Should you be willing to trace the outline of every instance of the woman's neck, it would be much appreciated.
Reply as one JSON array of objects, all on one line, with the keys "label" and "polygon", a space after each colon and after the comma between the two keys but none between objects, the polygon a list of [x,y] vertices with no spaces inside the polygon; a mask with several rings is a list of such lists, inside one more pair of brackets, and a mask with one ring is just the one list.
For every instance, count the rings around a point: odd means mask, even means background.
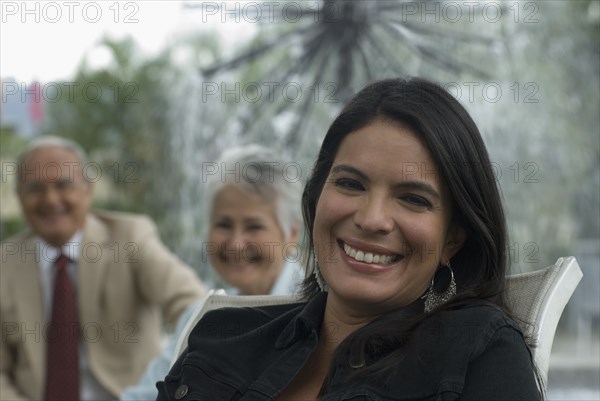
[{"label": "woman's neck", "polygon": [[376,318],[378,316],[356,314],[353,309],[337,301],[335,297],[328,296],[321,328],[320,337],[320,343],[327,351],[333,353],[339,344],[355,331],[361,328]]}]

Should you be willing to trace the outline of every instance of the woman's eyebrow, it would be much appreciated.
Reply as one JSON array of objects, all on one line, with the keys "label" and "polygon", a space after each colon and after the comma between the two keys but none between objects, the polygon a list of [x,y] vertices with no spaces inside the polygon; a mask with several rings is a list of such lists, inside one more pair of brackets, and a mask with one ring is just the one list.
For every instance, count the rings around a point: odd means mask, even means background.
[{"label": "woman's eyebrow", "polygon": [[357,176],[362,179],[367,180],[369,180],[368,176],[360,170],[352,166],[344,164],[340,164],[335,166],[330,170],[333,175],[341,173],[349,173]]},{"label": "woman's eyebrow", "polygon": [[[420,191],[425,192],[437,199],[441,199],[440,194],[428,183],[421,181],[416,181],[404,181],[394,185],[395,188],[405,190],[407,189]],[[333,167],[331,171],[333,175],[341,173],[347,173],[355,175],[364,180],[369,181],[369,177],[363,172],[359,169],[353,166],[344,164],[340,164]]]},{"label": "woman's eyebrow", "polygon": [[253,224],[262,223],[262,219],[258,217],[248,217],[250,218],[246,218],[242,221],[246,224]]},{"label": "woman's eyebrow", "polygon": [[421,191],[427,193],[438,200],[441,199],[440,194],[429,184],[425,182],[419,181],[408,181],[399,183],[394,186],[398,189],[407,190],[405,189]]}]

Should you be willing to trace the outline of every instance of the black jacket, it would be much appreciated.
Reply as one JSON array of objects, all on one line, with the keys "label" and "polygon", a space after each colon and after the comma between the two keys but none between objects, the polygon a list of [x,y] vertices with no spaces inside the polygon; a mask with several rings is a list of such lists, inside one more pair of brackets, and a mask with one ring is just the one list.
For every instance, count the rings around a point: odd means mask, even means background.
[{"label": "black jacket", "polygon": [[[338,378],[344,376],[344,367],[337,368],[330,390],[322,401],[393,400],[540,400],[533,371],[531,356],[516,323],[499,310],[491,306],[473,306],[437,313],[421,324],[407,343],[391,380],[383,384],[364,382],[342,385]],[[187,349],[172,368],[165,381],[157,384],[159,391],[158,400],[192,400],[196,401],[271,400],[290,382],[316,347],[326,299],[325,294],[320,294],[308,303],[250,308],[228,308],[208,312],[191,333]]]}]

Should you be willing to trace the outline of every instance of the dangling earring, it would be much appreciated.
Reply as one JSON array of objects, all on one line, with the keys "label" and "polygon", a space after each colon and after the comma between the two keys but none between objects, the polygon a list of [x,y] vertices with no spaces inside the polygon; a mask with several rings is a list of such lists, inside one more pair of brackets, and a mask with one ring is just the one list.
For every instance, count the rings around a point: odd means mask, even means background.
[{"label": "dangling earring", "polygon": [[[448,263],[439,267],[433,277],[428,291],[425,297],[425,302],[424,311],[428,313],[452,299],[456,294],[457,289],[453,271],[450,264],[450,260]],[[450,275],[449,285],[441,292],[436,291],[436,277],[438,282],[438,288],[443,277],[438,277],[444,267],[447,267]]]},{"label": "dangling earring", "polygon": [[313,273],[316,279],[317,283],[319,287],[322,292],[328,292],[328,287],[324,279],[321,274],[318,264],[316,256],[313,251],[313,261],[314,259]]}]

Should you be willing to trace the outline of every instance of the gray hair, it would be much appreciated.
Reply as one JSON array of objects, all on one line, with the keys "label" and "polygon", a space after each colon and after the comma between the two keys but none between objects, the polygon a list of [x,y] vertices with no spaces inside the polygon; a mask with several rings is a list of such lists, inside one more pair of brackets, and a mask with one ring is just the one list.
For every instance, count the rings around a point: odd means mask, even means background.
[{"label": "gray hair", "polygon": [[74,141],[64,138],[56,136],[47,135],[38,137],[32,140],[22,153],[18,157],[16,163],[16,175],[17,179],[16,188],[18,192],[21,181],[21,168],[26,158],[35,151],[43,148],[58,147],[71,152],[79,159],[82,169],[87,163],[87,155],[81,146]]},{"label": "gray hair", "polygon": [[[302,221],[300,204],[301,190],[300,180],[301,176],[298,165],[284,160],[273,151],[257,144],[253,144],[226,150],[221,155],[217,163],[202,163],[211,166],[211,174],[206,173],[206,185],[203,196],[208,217],[212,214],[214,202],[220,191],[227,185],[234,185],[246,192],[259,194],[265,201],[274,202],[277,220],[285,238],[289,238],[294,228],[299,229]],[[294,170],[292,176],[288,177],[288,170],[292,171],[291,166]]]}]

